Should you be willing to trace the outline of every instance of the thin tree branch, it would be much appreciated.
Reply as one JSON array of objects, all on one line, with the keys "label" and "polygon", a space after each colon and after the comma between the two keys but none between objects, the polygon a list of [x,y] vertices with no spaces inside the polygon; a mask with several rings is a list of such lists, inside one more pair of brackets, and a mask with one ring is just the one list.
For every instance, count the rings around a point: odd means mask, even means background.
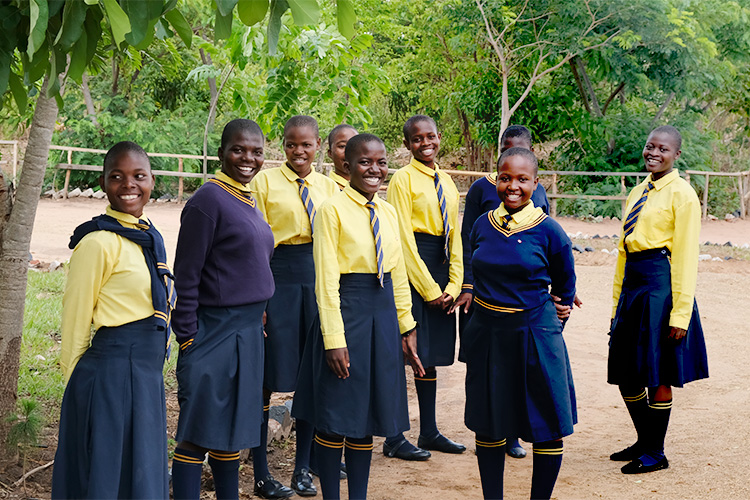
[{"label": "thin tree branch", "polygon": [[27,472],[18,480],[12,484],[12,487],[15,488],[22,484],[26,479],[37,472],[44,470],[53,465],[55,461],[53,460],[45,464],[37,467]]},{"label": "thin tree branch", "polygon": [[610,95],[606,101],[602,109],[602,114],[605,115],[610,104],[619,93],[623,90],[625,86],[625,82],[623,80]]},{"label": "thin tree branch", "polygon": [[206,183],[208,174],[207,171],[207,141],[209,129],[216,111],[219,96],[223,88],[236,65],[235,62],[230,68],[221,83],[214,98],[211,101],[209,109],[209,114],[204,132],[203,155],[203,182]]}]

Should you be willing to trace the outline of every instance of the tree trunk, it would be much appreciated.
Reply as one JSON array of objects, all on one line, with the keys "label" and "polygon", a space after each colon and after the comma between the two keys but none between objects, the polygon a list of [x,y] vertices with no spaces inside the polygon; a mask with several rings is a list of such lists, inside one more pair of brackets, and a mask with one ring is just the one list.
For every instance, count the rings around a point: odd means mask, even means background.
[{"label": "tree trunk", "polygon": [[[48,159],[48,155],[58,111],[55,99],[46,98],[47,79],[44,80],[36,105],[23,165],[10,216],[0,237],[0,415],[2,419],[0,430],[0,441],[5,442],[9,425],[4,420],[5,416],[15,410],[21,341],[30,243],[34,221]],[[1,450],[8,449],[2,445]]]},{"label": "tree trunk", "polygon": [[[214,102],[218,97],[218,91],[216,83],[216,79],[213,77],[208,77],[207,82],[209,87],[210,95],[210,102]],[[201,48],[199,51],[202,61],[204,65],[213,65],[212,60],[209,54],[205,53],[205,51]],[[209,116],[210,123],[209,124],[209,128],[213,128],[215,119],[215,114]]]},{"label": "tree trunk", "polygon": [[92,122],[98,127],[100,126],[96,117],[96,111],[90,91],[88,83],[88,76],[84,71],[82,78],[81,87],[84,99],[86,105],[87,113]]},{"label": "tree trunk", "polygon": [[656,114],[652,120],[652,125],[655,125],[659,121],[669,105],[675,96],[675,92],[670,92],[665,101],[659,109]]}]

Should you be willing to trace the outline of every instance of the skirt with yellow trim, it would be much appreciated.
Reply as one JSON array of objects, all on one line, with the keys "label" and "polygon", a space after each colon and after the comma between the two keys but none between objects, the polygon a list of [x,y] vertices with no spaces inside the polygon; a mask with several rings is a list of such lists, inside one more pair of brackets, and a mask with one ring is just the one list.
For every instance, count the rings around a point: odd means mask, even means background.
[{"label": "skirt with yellow trim", "polygon": [[178,396],[180,412],[176,437],[177,442],[186,441],[211,450],[234,451],[257,446],[260,442],[260,430],[263,414],[262,380],[263,372],[263,332],[262,317],[266,301],[246,305],[223,308],[215,307],[199,307],[198,312],[198,332],[191,346],[180,351],[177,364]]},{"label": "skirt with yellow trim", "polygon": [[505,313],[486,310],[477,303],[462,340],[467,363],[465,422],[467,427],[479,435],[496,438],[517,437],[529,442],[540,442],[558,439],[573,433],[573,427],[577,420],[576,400],[571,370],[560,322],[557,318],[554,305],[551,300],[531,310]]},{"label": "skirt with yellow trim", "polygon": [[386,273],[382,289],[375,274],[347,274],[340,277],[341,309],[350,361],[349,378],[338,379],[327,365],[322,337],[319,332],[311,337],[304,355],[292,415],[312,423],[318,431],[353,438],[363,438],[367,436],[392,436],[409,429],[409,424],[404,363],[400,333],[390,274]]},{"label": "skirt with yellow trim", "polygon": [[52,480],[52,498],[134,498],[138,499],[169,498],[166,411],[162,369],[165,356],[165,328],[157,325],[154,316],[118,327],[102,327],[94,335],[91,346],[83,355],[74,369],[65,391],[61,409],[59,437]]}]

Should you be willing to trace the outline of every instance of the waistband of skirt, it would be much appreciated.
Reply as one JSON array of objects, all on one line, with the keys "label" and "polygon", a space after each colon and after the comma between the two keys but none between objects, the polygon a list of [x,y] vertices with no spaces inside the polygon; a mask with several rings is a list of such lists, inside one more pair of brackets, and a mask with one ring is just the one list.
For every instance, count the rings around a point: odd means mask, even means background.
[{"label": "waistband of skirt", "polygon": [[657,258],[669,257],[671,253],[666,247],[650,249],[645,250],[637,252],[628,252],[626,247],[627,256],[627,260],[639,261],[642,260],[651,260]]},{"label": "waistband of skirt", "polygon": [[[340,287],[353,286],[367,286],[381,288],[377,278],[377,274],[371,273],[349,273],[340,275]],[[391,273],[384,273],[384,285],[391,283]]]}]

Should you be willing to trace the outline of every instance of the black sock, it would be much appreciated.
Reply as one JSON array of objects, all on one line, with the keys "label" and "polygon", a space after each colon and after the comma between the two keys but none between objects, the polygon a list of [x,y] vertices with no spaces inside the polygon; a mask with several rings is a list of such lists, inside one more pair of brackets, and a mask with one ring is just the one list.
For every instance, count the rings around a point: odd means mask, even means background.
[{"label": "black sock", "polygon": [[344,438],[341,436],[326,434],[316,431],[314,442],[318,464],[318,473],[321,486],[322,495],[325,500],[338,500],[340,497],[340,466],[342,450],[344,446]]},{"label": "black sock", "polygon": [[436,422],[436,397],[437,373],[435,367],[427,368],[424,377],[415,376],[414,381],[417,394],[420,413],[420,435],[427,439],[435,438],[438,434]]},{"label": "black sock", "polygon": [[[649,437],[646,449],[646,453],[641,459],[646,466],[651,465],[665,458],[664,447],[665,438],[671,414],[672,399],[665,401],[653,401],[648,405],[649,417]],[[649,462],[648,458],[653,459],[653,463]]]},{"label": "black sock", "polygon": [[503,482],[505,459],[506,439],[494,439],[483,436],[477,435],[475,440],[476,446],[476,453],[484,499],[503,499]]},{"label": "black sock", "polygon": [[406,439],[403,433],[402,433],[397,434],[397,435],[389,437],[386,438],[385,443],[390,447],[392,447],[397,444]]},{"label": "black sock", "polygon": [[533,443],[533,471],[532,476],[531,499],[535,500],[539,499],[544,500],[550,499],[558,476],[562,461],[563,455],[563,440],[537,443]]},{"label": "black sock", "polygon": [[352,438],[346,438],[345,443],[345,458],[347,466],[348,488],[349,500],[360,500],[366,498],[369,478],[370,468],[373,446],[373,441],[372,436],[367,436],[369,437],[356,439]]},{"label": "black sock", "polygon": [[313,438],[315,429],[311,423],[297,418],[295,422],[296,436],[296,446],[295,471],[302,469],[310,469],[310,458]]},{"label": "black sock", "polygon": [[214,480],[215,492],[217,500],[234,500],[238,499],[238,482],[239,460],[239,452],[209,451],[208,462],[211,468]]},{"label": "black sock", "polygon": [[172,476],[173,496],[175,500],[197,500],[200,496],[202,470],[205,453],[183,449],[178,447],[174,452],[174,456],[172,464]]},{"label": "black sock", "polygon": [[648,400],[645,388],[627,388],[620,385],[620,391],[637,433],[637,444],[641,447],[646,444],[646,430],[648,419]]},{"label": "black sock", "polygon": [[267,448],[268,426],[269,419],[270,395],[268,399],[264,398],[263,419],[261,426],[260,439],[260,444],[252,450],[254,475],[256,484],[260,480],[266,478],[270,473],[267,461]]}]

